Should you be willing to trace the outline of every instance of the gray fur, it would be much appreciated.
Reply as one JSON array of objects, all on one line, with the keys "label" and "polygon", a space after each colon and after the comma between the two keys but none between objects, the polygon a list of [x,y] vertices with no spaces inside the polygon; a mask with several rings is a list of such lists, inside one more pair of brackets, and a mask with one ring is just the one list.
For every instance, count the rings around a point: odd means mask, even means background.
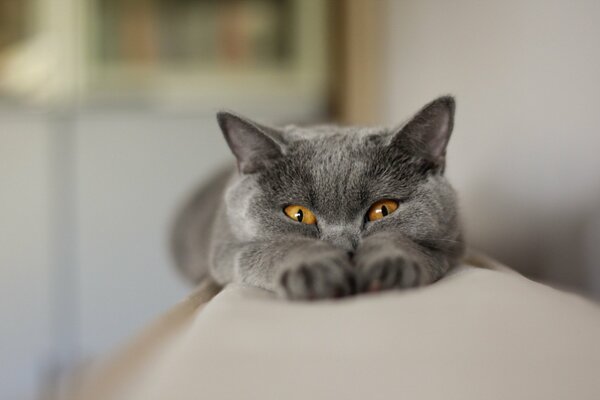
[{"label": "gray fur", "polygon": [[[237,159],[238,168],[221,174],[197,193],[178,216],[173,237],[173,249],[178,266],[188,277],[197,282],[209,277],[222,285],[235,282],[257,286],[293,299],[312,299],[344,296],[360,292],[425,285],[438,279],[457,263],[464,249],[455,195],[444,175],[446,146],[453,127],[454,101],[451,97],[441,97],[426,106],[407,123],[397,129],[329,126],[270,128],[229,113],[218,113],[218,120],[227,141]],[[370,205],[381,199],[400,199],[399,209],[380,220],[369,222],[365,217]],[[316,225],[307,225],[291,220],[282,211],[289,204],[303,205],[313,211],[318,221]]]}]

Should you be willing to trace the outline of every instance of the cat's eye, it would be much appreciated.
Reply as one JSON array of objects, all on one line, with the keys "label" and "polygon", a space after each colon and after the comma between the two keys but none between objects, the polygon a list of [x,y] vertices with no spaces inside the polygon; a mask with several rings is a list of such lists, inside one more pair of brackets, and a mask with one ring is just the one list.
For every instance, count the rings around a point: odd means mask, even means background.
[{"label": "cat's eye", "polygon": [[397,210],[398,206],[398,202],[394,200],[380,200],[372,205],[369,210],[367,215],[368,221],[375,221],[383,218]]},{"label": "cat's eye", "polygon": [[298,205],[290,205],[284,208],[284,212],[287,216],[295,221],[305,224],[312,225],[317,222],[315,215],[311,211],[305,207]]}]

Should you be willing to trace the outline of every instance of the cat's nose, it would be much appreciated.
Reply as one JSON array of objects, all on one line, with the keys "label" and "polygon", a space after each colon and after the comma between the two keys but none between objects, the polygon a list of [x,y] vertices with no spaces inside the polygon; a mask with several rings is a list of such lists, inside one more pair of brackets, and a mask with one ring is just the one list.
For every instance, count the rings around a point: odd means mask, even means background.
[{"label": "cat's nose", "polygon": [[341,228],[334,227],[330,227],[322,233],[321,239],[326,241],[338,248],[345,251],[349,258],[353,258],[357,243],[356,235],[351,232],[345,231]]}]

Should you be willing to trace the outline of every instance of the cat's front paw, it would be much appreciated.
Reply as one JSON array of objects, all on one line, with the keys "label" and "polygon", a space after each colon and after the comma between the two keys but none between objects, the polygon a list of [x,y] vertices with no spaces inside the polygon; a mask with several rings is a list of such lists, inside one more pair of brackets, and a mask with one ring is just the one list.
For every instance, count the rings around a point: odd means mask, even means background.
[{"label": "cat's front paw", "polygon": [[397,288],[406,288],[419,286],[421,279],[421,273],[422,269],[417,260],[400,251],[395,251],[368,255],[363,257],[358,256],[356,260],[357,266],[357,272],[358,288],[359,292],[373,292]]},{"label": "cat's front paw", "polygon": [[350,260],[342,254],[337,254],[333,256],[312,257],[282,271],[278,279],[278,292],[286,298],[294,300],[311,300],[343,297],[356,293],[356,279],[355,272],[350,263]]}]

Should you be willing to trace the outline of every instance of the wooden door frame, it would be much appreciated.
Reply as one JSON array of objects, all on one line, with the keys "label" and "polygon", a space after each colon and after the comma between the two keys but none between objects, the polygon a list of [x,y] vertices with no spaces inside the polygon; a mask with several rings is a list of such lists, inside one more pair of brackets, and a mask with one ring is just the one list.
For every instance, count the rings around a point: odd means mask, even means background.
[{"label": "wooden door frame", "polygon": [[370,124],[375,123],[381,119],[381,97],[384,56],[382,49],[384,40],[384,2],[380,0],[331,0],[329,11],[332,41],[330,43],[332,61],[330,74],[331,82],[330,114],[338,122],[345,124]]}]

